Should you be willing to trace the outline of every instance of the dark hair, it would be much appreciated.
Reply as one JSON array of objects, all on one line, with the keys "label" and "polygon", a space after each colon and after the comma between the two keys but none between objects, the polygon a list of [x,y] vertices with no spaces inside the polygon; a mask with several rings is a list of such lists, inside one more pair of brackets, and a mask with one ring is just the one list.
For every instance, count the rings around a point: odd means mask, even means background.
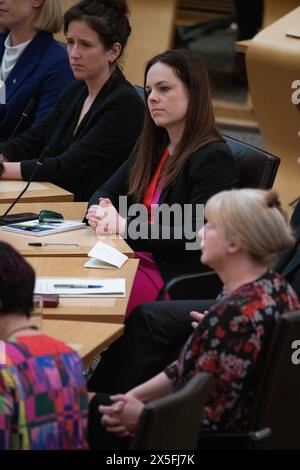
[{"label": "dark hair", "polygon": [[87,23],[89,27],[97,33],[106,50],[110,50],[115,42],[120,43],[123,51],[131,31],[131,29],[128,18],[129,11],[125,0],[82,0],[67,11],[64,16],[64,33],[67,34],[69,24],[73,21],[79,20]]},{"label": "dark hair", "polygon": [[[145,87],[149,69],[155,64],[159,62],[170,66],[186,87],[189,94],[189,103],[186,118],[186,123],[182,138],[174,152],[165,162],[160,178],[165,188],[171,186],[175,181],[187,158],[192,152],[212,141],[225,141],[216,129],[212,106],[210,87],[207,71],[197,53],[183,49],[169,50],[164,53],[157,55],[148,62],[145,69],[144,82]],[[145,113],[144,125],[137,149],[136,155],[129,178],[129,188],[128,192],[136,201],[141,201],[150,182],[153,171],[167,146],[169,142],[169,138],[166,129],[156,126],[151,116],[147,105]]]},{"label": "dark hair", "polygon": [[3,315],[11,313],[17,313],[23,315],[29,316],[33,306],[33,294],[35,282],[35,274],[33,269],[17,251],[13,247],[6,243],[0,241],[0,315]]}]

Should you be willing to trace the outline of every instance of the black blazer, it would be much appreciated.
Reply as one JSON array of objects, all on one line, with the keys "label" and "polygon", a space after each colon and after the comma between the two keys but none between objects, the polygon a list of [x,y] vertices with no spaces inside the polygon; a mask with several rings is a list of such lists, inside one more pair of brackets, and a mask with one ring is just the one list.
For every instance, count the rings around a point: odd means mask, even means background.
[{"label": "black blazer", "polygon": [[[184,204],[192,204],[193,208],[192,221],[193,232],[197,226],[196,204],[204,204],[214,194],[220,191],[238,186],[239,180],[239,165],[226,144],[222,142],[212,142],[191,154],[187,159],[174,185],[162,191],[159,201],[159,205],[164,203],[170,206],[176,203],[183,207]],[[198,272],[201,267],[199,262],[200,248],[192,251],[186,250],[187,237],[181,235],[184,221],[181,226],[172,224],[168,226],[157,225],[158,239],[150,238],[151,225],[147,223],[142,223],[136,228],[143,233],[148,233],[148,239],[133,239],[130,235],[130,223],[136,223],[135,217],[127,217],[127,231],[125,238],[129,245],[136,251],[144,251],[151,252],[163,278],[167,280],[173,276],[187,272]],[[109,197],[119,211],[119,195],[127,195],[127,184],[128,176],[134,155],[129,158],[102,187],[92,197],[89,204],[98,204],[99,197]],[[172,238],[168,239],[162,238],[166,231],[170,232]],[[133,201],[128,198],[128,208]],[[176,235],[181,237],[176,239]]]},{"label": "black blazer", "polygon": [[280,272],[291,285],[294,289],[300,300],[300,200],[298,202],[292,216],[291,221],[291,225],[293,228],[296,242],[293,248],[286,250],[280,255],[279,259],[274,268],[276,271]]},{"label": "black blazer", "polygon": [[84,117],[76,131],[76,127],[83,104],[88,94],[87,85],[82,81],[76,81],[68,86],[61,96],[56,106],[45,119],[13,140],[0,144],[0,153],[4,154],[9,161],[21,161],[21,171],[23,180],[28,180],[36,164],[36,160],[46,145],[50,148],[49,156],[37,171],[34,180],[39,181],[49,181],[73,193],[76,201],[87,201],[99,185],[103,184],[124,161],[130,153],[142,128],[144,112],[144,104],[135,90],[125,79],[120,70],[116,71],[103,87],[94,101],[89,111]]}]

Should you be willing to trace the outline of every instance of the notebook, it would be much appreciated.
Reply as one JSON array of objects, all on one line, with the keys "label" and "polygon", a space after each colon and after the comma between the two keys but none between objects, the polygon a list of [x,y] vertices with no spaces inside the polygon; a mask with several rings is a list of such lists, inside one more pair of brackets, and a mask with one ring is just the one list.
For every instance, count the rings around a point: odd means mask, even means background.
[{"label": "notebook", "polygon": [[73,221],[65,220],[61,222],[57,223],[51,223],[47,222],[40,223],[39,220],[34,220],[32,221],[22,222],[5,225],[1,228],[5,231],[8,231],[25,235],[35,236],[39,237],[53,234],[63,232],[84,228],[86,227],[86,224],[79,221]]}]

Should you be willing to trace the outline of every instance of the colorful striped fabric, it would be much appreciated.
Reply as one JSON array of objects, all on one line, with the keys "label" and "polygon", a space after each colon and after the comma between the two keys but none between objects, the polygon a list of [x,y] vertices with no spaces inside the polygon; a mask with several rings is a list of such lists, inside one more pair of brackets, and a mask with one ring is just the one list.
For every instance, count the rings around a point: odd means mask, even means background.
[{"label": "colorful striped fabric", "polygon": [[87,448],[86,438],[88,405],[88,401],[82,363],[77,353],[63,343],[44,335],[17,336],[9,342],[1,342],[0,385],[0,449],[63,450]]}]

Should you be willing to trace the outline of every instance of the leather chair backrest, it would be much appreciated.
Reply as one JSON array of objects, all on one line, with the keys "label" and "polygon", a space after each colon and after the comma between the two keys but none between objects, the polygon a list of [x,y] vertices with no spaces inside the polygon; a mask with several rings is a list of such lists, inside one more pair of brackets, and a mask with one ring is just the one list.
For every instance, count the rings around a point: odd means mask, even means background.
[{"label": "leather chair backrest", "polygon": [[145,99],[144,88],[138,85],[133,85],[134,88],[140,97],[142,98],[143,102],[145,102]]},{"label": "leather chair backrest", "polygon": [[254,405],[250,417],[250,431],[269,427],[272,433],[270,437],[260,442],[260,447],[268,449],[300,449],[300,364],[297,364],[296,358],[300,359],[300,351],[297,355],[297,340],[298,342],[298,351],[300,348],[300,311],[284,315],[281,315],[275,324],[268,350],[267,356],[260,374],[260,382],[253,401]]},{"label": "leather chair backrest", "polygon": [[132,443],[131,449],[148,450],[176,450],[180,449],[191,450],[196,449],[198,441],[201,425],[202,412],[207,399],[208,393],[212,378],[210,374],[204,373],[198,373],[181,389],[167,396],[148,403],[144,409],[139,422],[138,428]]},{"label": "leather chair backrest", "polygon": [[280,158],[265,151],[227,136],[224,136],[232,152],[236,157],[240,166],[240,188],[253,188],[268,189],[272,188],[280,162]]}]

